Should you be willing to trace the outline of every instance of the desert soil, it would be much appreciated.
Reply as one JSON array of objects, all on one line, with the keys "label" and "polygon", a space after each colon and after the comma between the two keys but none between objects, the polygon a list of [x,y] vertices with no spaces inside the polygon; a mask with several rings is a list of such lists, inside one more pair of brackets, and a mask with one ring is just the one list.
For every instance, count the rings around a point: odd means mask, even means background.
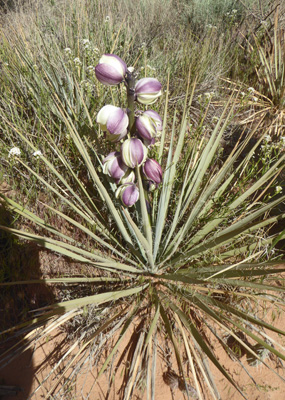
[{"label": "desert soil", "polygon": [[[66,334],[60,331],[51,333],[49,340],[38,344],[36,348],[27,350],[24,354],[10,363],[4,370],[0,371],[0,384],[16,386],[21,389],[17,395],[10,397],[4,396],[1,400],[27,400],[29,396],[56,365],[58,357],[68,349],[70,344],[66,339]],[[247,364],[245,357],[241,359],[245,364],[248,372],[257,384],[253,382],[238,362],[233,362],[217,342],[220,363],[225,367],[227,371],[232,373],[235,379],[249,400],[283,400],[285,391],[285,384],[274,372],[284,376],[284,370],[281,364],[277,364],[275,358],[266,360],[273,371],[264,366],[252,367]],[[94,384],[94,380],[98,371],[96,368],[91,368],[89,364],[82,370],[77,379],[76,383],[62,399],[119,400],[123,397],[121,387],[123,382],[122,377],[125,365],[123,360],[116,372],[114,383],[110,391],[109,387],[110,373],[115,371],[110,369]],[[178,388],[173,391],[163,380],[163,373],[168,368],[160,355],[158,359],[156,379],[156,400],[181,400],[187,398]],[[233,388],[219,372],[215,370],[214,377],[222,400],[239,400],[243,397]],[[55,382],[54,377],[59,375],[62,370],[57,369],[47,380],[41,389],[36,392],[32,399],[38,400],[46,398],[53,399],[53,397],[46,397]],[[132,396],[133,400],[146,399],[146,395],[138,391]],[[285,321],[280,316],[276,323],[280,329],[285,330]],[[128,343],[129,338],[126,339],[119,349],[119,353],[123,352]],[[277,339],[277,335],[271,334],[273,338]],[[205,393],[205,400],[209,397]]]}]

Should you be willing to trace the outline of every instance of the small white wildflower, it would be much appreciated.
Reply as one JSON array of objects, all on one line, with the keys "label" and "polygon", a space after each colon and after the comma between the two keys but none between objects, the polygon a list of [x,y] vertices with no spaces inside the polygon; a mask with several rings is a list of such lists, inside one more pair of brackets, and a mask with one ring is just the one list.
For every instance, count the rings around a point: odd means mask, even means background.
[{"label": "small white wildflower", "polygon": [[64,49],[64,52],[67,54],[71,54],[71,48],[68,48],[68,47]]},{"label": "small white wildflower", "polygon": [[134,67],[131,66],[127,68],[128,72],[133,73],[134,71]]},{"label": "small white wildflower", "polygon": [[148,64],[147,63],[147,68],[153,71],[157,70],[156,69],[150,65]]},{"label": "small white wildflower", "polygon": [[33,154],[33,156],[37,158],[43,155],[41,151],[40,150],[36,150]]},{"label": "small white wildflower", "polygon": [[91,86],[90,82],[87,80],[83,80],[80,82],[80,86],[84,89],[87,89],[88,90]]},{"label": "small white wildflower", "polygon": [[146,42],[142,42],[141,47],[141,48],[145,48],[146,46]]},{"label": "small white wildflower", "polygon": [[214,95],[214,92],[208,92],[204,93],[204,95],[206,100],[210,100]]},{"label": "small white wildflower", "polygon": [[6,66],[9,66],[9,63],[7,62],[2,63]]},{"label": "small white wildflower", "polygon": [[264,139],[267,143],[272,141],[272,139],[270,135],[266,135],[265,134]]},{"label": "small white wildflower", "polygon": [[249,87],[248,89],[248,93],[249,91],[252,95],[255,91],[256,90],[252,87]]},{"label": "small white wildflower", "polygon": [[82,41],[81,41],[84,47],[84,50],[86,50],[90,48],[90,43],[89,39],[82,39]]},{"label": "small white wildflower", "polygon": [[245,97],[246,95],[246,93],[244,92],[239,93],[241,94],[241,97]]},{"label": "small white wildflower", "polygon": [[18,147],[15,147],[11,148],[9,152],[8,157],[9,159],[12,156],[20,156],[21,152],[21,151]]},{"label": "small white wildflower", "polygon": [[76,66],[80,66],[82,63],[79,58],[80,57],[76,57],[73,61]]},{"label": "small white wildflower", "polygon": [[282,191],[282,187],[280,186],[276,186],[275,190],[276,194],[283,192]]},{"label": "small white wildflower", "polygon": [[110,20],[110,16],[106,16],[105,21],[105,23],[108,23]]},{"label": "small white wildflower", "polygon": [[252,100],[255,102],[259,101],[258,100],[258,98],[254,96],[253,95]]},{"label": "small white wildflower", "polygon": [[237,9],[233,9],[232,12],[234,14],[238,13],[237,12]]}]

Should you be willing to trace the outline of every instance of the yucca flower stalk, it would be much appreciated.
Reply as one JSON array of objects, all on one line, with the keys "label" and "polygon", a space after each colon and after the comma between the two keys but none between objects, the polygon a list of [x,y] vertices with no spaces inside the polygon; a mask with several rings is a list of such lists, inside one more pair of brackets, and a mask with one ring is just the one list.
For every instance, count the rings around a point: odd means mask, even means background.
[{"label": "yucca flower stalk", "polygon": [[[61,210],[48,204],[43,204],[46,210],[71,229],[65,232],[12,198],[2,195],[7,208],[38,227],[40,233],[4,226],[0,227],[5,231],[69,258],[80,264],[82,277],[49,278],[48,283],[55,285],[60,281],[68,285],[76,283],[92,287],[93,293],[54,303],[36,311],[33,319],[9,330],[21,329],[25,335],[13,349],[15,354],[33,346],[39,325],[43,326],[41,337],[49,335],[49,326],[58,327],[70,320],[83,314],[86,307],[96,308],[99,322],[94,321],[95,329],[75,342],[81,346],[71,357],[68,368],[58,379],[67,378],[72,366],[84,363],[83,351],[93,344],[103,348],[102,334],[108,335],[109,354],[100,367],[99,378],[106,369],[133,324],[138,324],[139,329],[133,344],[134,351],[129,363],[122,399],[130,399],[140,379],[145,375],[147,399],[156,399],[155,370],[158,348],[158,340],[167,337],[174,351],[178,370],[177,375],[184,383],[183,387],[188,398],[194,393],[201,400],[206,392],[208,398],[220,398],[207,359],[246,398],[241,389],[219,361],[214,348],[209,343],[212,336],[231,352],[224,335],[231,335],[256,360],[271,368],[258,350],[257,345],[284,361],[285,355],[269,333],[285,334],[282,330],[258,317],[254,312],[248,312],[248,302],[284,305],[283,290],[276,282],[285,269],[278,266],[278,261],[270,259],[273,248],[285,234],[267,232],[269,227],[284,218],[284,214],[274,211],[285,199],[281,193],[270,202],[264,200],[267,190],[284,168],[284,154],[273,162],[264,174],[249,176],[253,155],[266,133],[265,132],[244,158],[239,157],[254,134],[255,129],[222,161],[218,156],[221,140],[233,116],[233,97],[229,100],[208,139],[200,135],[188,136],[188,116],[196,86],[186,90],[183,116],[173,113],[171,130],[168,112],[168,87],[166,91],[165,109],[160,140],[157,144],[157,150],[147,149],[148,157],[141,141],[136,136],[136,98],[143,104],[155,100],[160,90],[156,79],[148,97],[146,80],[136,87],[134,70],[128,68],[123,78],[127,87],[127,110],[129,123],[122,143],[112,143],[123,151],[108,156],[99,154],[94,143],[87,137],[82,138],[72,117],[56,95],[52,101],[76,154],[84,168],[84,177],[88,177],[88,182],[82,180],[72,167],[75,158],[65,153],[52,138],[49,128],[45,128],[44,140],[50,150],[57,155],[59,166],[55,166],[45,154],[40,155],[40,170],[19,154],[14,155],[18,167],[34,178],[64,206]],[[25,127],[17,126],[14,119],[5,114],[4,99],[0,106],[1,127],[12,131],[22,146],[31,153],[37,150],[35,139],[26,135]],[[136,181],[120,183],[125,167],[118,171],[121,161],[136,174]],[[94,122],[82,97],[82,104],[91,127],[99,133],[98,123]],[[154,182],[157,189],[151,193],[146,191],[144,183],[145,176]],[[89,240],[81,243],[72,237],[72,230],[77,230]],[[11,354],[9,350],[0,357],[0,365],[5,365]],[[92,267],[96,276],[89,276],[88,267]],[[254,344],[241,339],[240,332]],[[108,124],[106,119],[102,123],[108,131]],[[3,282],[2,286],[20,282]],[[57,380],[48,394],[56,388]],[[190,375],[190,386],[185,378]],[[45,284],[46,280],[42,279],[38,284]]]},{"label": "yucca flower stalk", "polygon": [[[119,187],[116,193],[116,197],[121,199],[125,206],[130,207],[134,205],[139,198],[139,192],[141,192],[141,205],[145,210],[145,196],[147,199],[147,194],[138,189],[133,179],[134,173],[130,176],[130,171],[125,178],[126,169],[136,170],[137,179],[140,185],[142,180],[141,171],[142,164],[143,166],[144,175],[153,183],[145,185],[148,189],[155,189],[162,180],[162,170],[160,165],[154,160],[146,160],[148,152],[147,148],[138,136],[139,135],[145,139],[150,144],[154,144],[156,132],[162,130],[162,120],[158,113],[152,110],[145,111],[142,116],[135,117],[135,100],[145,104],[145,102],[140,101],[138,93],[140,88],[144,98],[151,97],[151,103],[154,103],[161,94],[161,85],[158,80],[151,78],[145,78],[136,83],[136,79],[137,75],[133,67],[127,68],[122,60],[119,57],[109,54],[102,57],[95,69],[98,73],[96,75],[99,81],[105,85],[118,84],[124,80],[127,93],[127,112],[120,108],[109,105],[104,106],[99,112],[96,119],[103,131],[107,133],[106,138],[113,142],[117,142],[124,138],[128,131],[128,138],[122,142],[120,152],[113,152],[105,158],[103,172],[115,178],[115,182],[119,183],[124,175],[123,186]],[[117,79],[118,73],[118,67],[122,73],[119,80]],[[150,238],[150,230],[148,229],[147,233]],[[127,177],[131,177],[129,182]]]}]

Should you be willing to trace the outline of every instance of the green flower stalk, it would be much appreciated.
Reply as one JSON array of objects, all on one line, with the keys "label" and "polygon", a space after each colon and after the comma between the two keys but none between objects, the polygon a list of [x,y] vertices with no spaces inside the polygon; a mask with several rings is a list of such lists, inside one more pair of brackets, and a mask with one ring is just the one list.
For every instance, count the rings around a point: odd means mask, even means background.
[{"label": "green flower stalk", "polygon": [[135,132],[135,80],[136,78],[133,67],[129,67],[127,70],[126,80],[127,94],[127,101],[129,120],[129,132],[132,134],[136,133]]}]

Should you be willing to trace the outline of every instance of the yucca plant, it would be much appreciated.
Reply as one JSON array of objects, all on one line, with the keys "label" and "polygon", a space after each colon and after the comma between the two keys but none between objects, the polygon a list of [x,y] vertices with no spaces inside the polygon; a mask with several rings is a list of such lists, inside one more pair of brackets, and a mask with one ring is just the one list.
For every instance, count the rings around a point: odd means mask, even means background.
[{"label": "yucca plant", "polygon": [[[228,101],[209,138],[201,134],[207,110],[197,131],[192,131],[188,118],[195,87],[188,84],[183,114],[175,113],[171,122],[168,113],[168,87],[166,93],[163,123],[156,110],[149,110],[148,105],[154,103],[161,93],[161,84],[155,79],[144,78],[136,83],[136,73],[115,55],[104,55],[96,68],[96,76],[102,84],[119,85],[121,81],[126,85],[127,103],[119,102],[128,109],[105,105],[97,114],[97,124],[78,88],[79,99],[90,130],[96,132],[96,140],[80,132],[73,113],[55,93],[50,99],[56,116],[60,119],[61,131],[68,139],[73,152],[64,151],[54,138],[52,125],[42,127],[40,143],[37,136],[27,135],[25,124],[18,124],[17,107],[1,104],[1,129],[16,138],[19,147],[9,152],[10,167],[24,172],[33,182],[37,182],[39,191],[52,193],[55,205],[43,204],[47,216],[41,217],[13,198],[1,196],[7,208],[31,223],[29,231],[6,226],[0,228],[22,239],[31,241],[80,264],[80,274],[39,280],[38,284],[80,284],[89,290],[86,296],[75,290],[73,299],[60,301],[35,312],[34,318],[2,333],[18,330],[24,335],[14,347],[1,355],[0,363],[2,367],[16,355],[29,348],[56,328],[81,316],[82,333],[52,371],[56,370],[68,354],[72,357],[46,395],[54,397],[60,381],[64,391],[86,359],[86,350],[96,344],[98,355],[107,342],[113,346],[100,368],[99,377],[103,373],[134,324],[139,328],[133,340],[134,351],[125,372],[126,380],[122,398],[130,399],[139,381],[145,380],[147,399],[155,399],[155,375],[159,338],[167,339],[174,350],[177,366],[176,376],[169,366],[164,379],[173,382],[178,377],[178,385],[188,398],[220,398],[207,360],[246,398],[234,380],[218,360],[209,338],[215,337],[235,359],[239,357],[227,340],[230,335],[254,359],[272,369],[263,356],[265,350],[284,360],[281,347],[269,332],[285,335],[282,331],[254,313],[255,306],[261,302],[283,308],[282,289],[276,282],[283,270],[271,256],[274,246],[285,234],[271,234],[269,228],[285,216],[277,210],[285,197],[279,193],[270,203],[265,196],[284,167],[284,155],[270,163],[266,171],[252,169],[253,155],[267,131],[245,157],[240,157],[251,137],[256,133],[254,129],[224,160],[221,153],[221,138],[234,117],[234,94]],[[22,282],[5,282],[0,285],[31,284],[35,281]],[[52,215],[61,223],[56,226],[49,222]],[[137,109],[136,104],[142,104],[147,110]],[[89,312],[95,319],[85,321]],[[39,153],[39,142],[45,150]],[[108,150],[114,151],[106,157]],[[37,153],[31,158],[26,156]]]},{"label": "yucca plant", "polygon": [[[285,32],[280,21],[279,10],[280,6],[277,6],[275,11],[273,25],[273,35],[268,29],[270,21],[263,21],[260,28],[257,32],[250,34],[246,41],[246,49],[242,49],[247,53],[247,57],[250,62],[247,67],[250,72],[249,81],[250,86],[255,86],[249,88],[243,83],[237,85],[242,97],[242,102],[246,104],[245,111],[246,117],[243,116],[240,122],[243,126],[263,121],[260,126],[260,130],[269,127],[268,131],[269,135],[278,139],[283,135],[284,129],[285,89],[285,57],[284,46]],[[249,105],[252,110],[247,110]]]}]

